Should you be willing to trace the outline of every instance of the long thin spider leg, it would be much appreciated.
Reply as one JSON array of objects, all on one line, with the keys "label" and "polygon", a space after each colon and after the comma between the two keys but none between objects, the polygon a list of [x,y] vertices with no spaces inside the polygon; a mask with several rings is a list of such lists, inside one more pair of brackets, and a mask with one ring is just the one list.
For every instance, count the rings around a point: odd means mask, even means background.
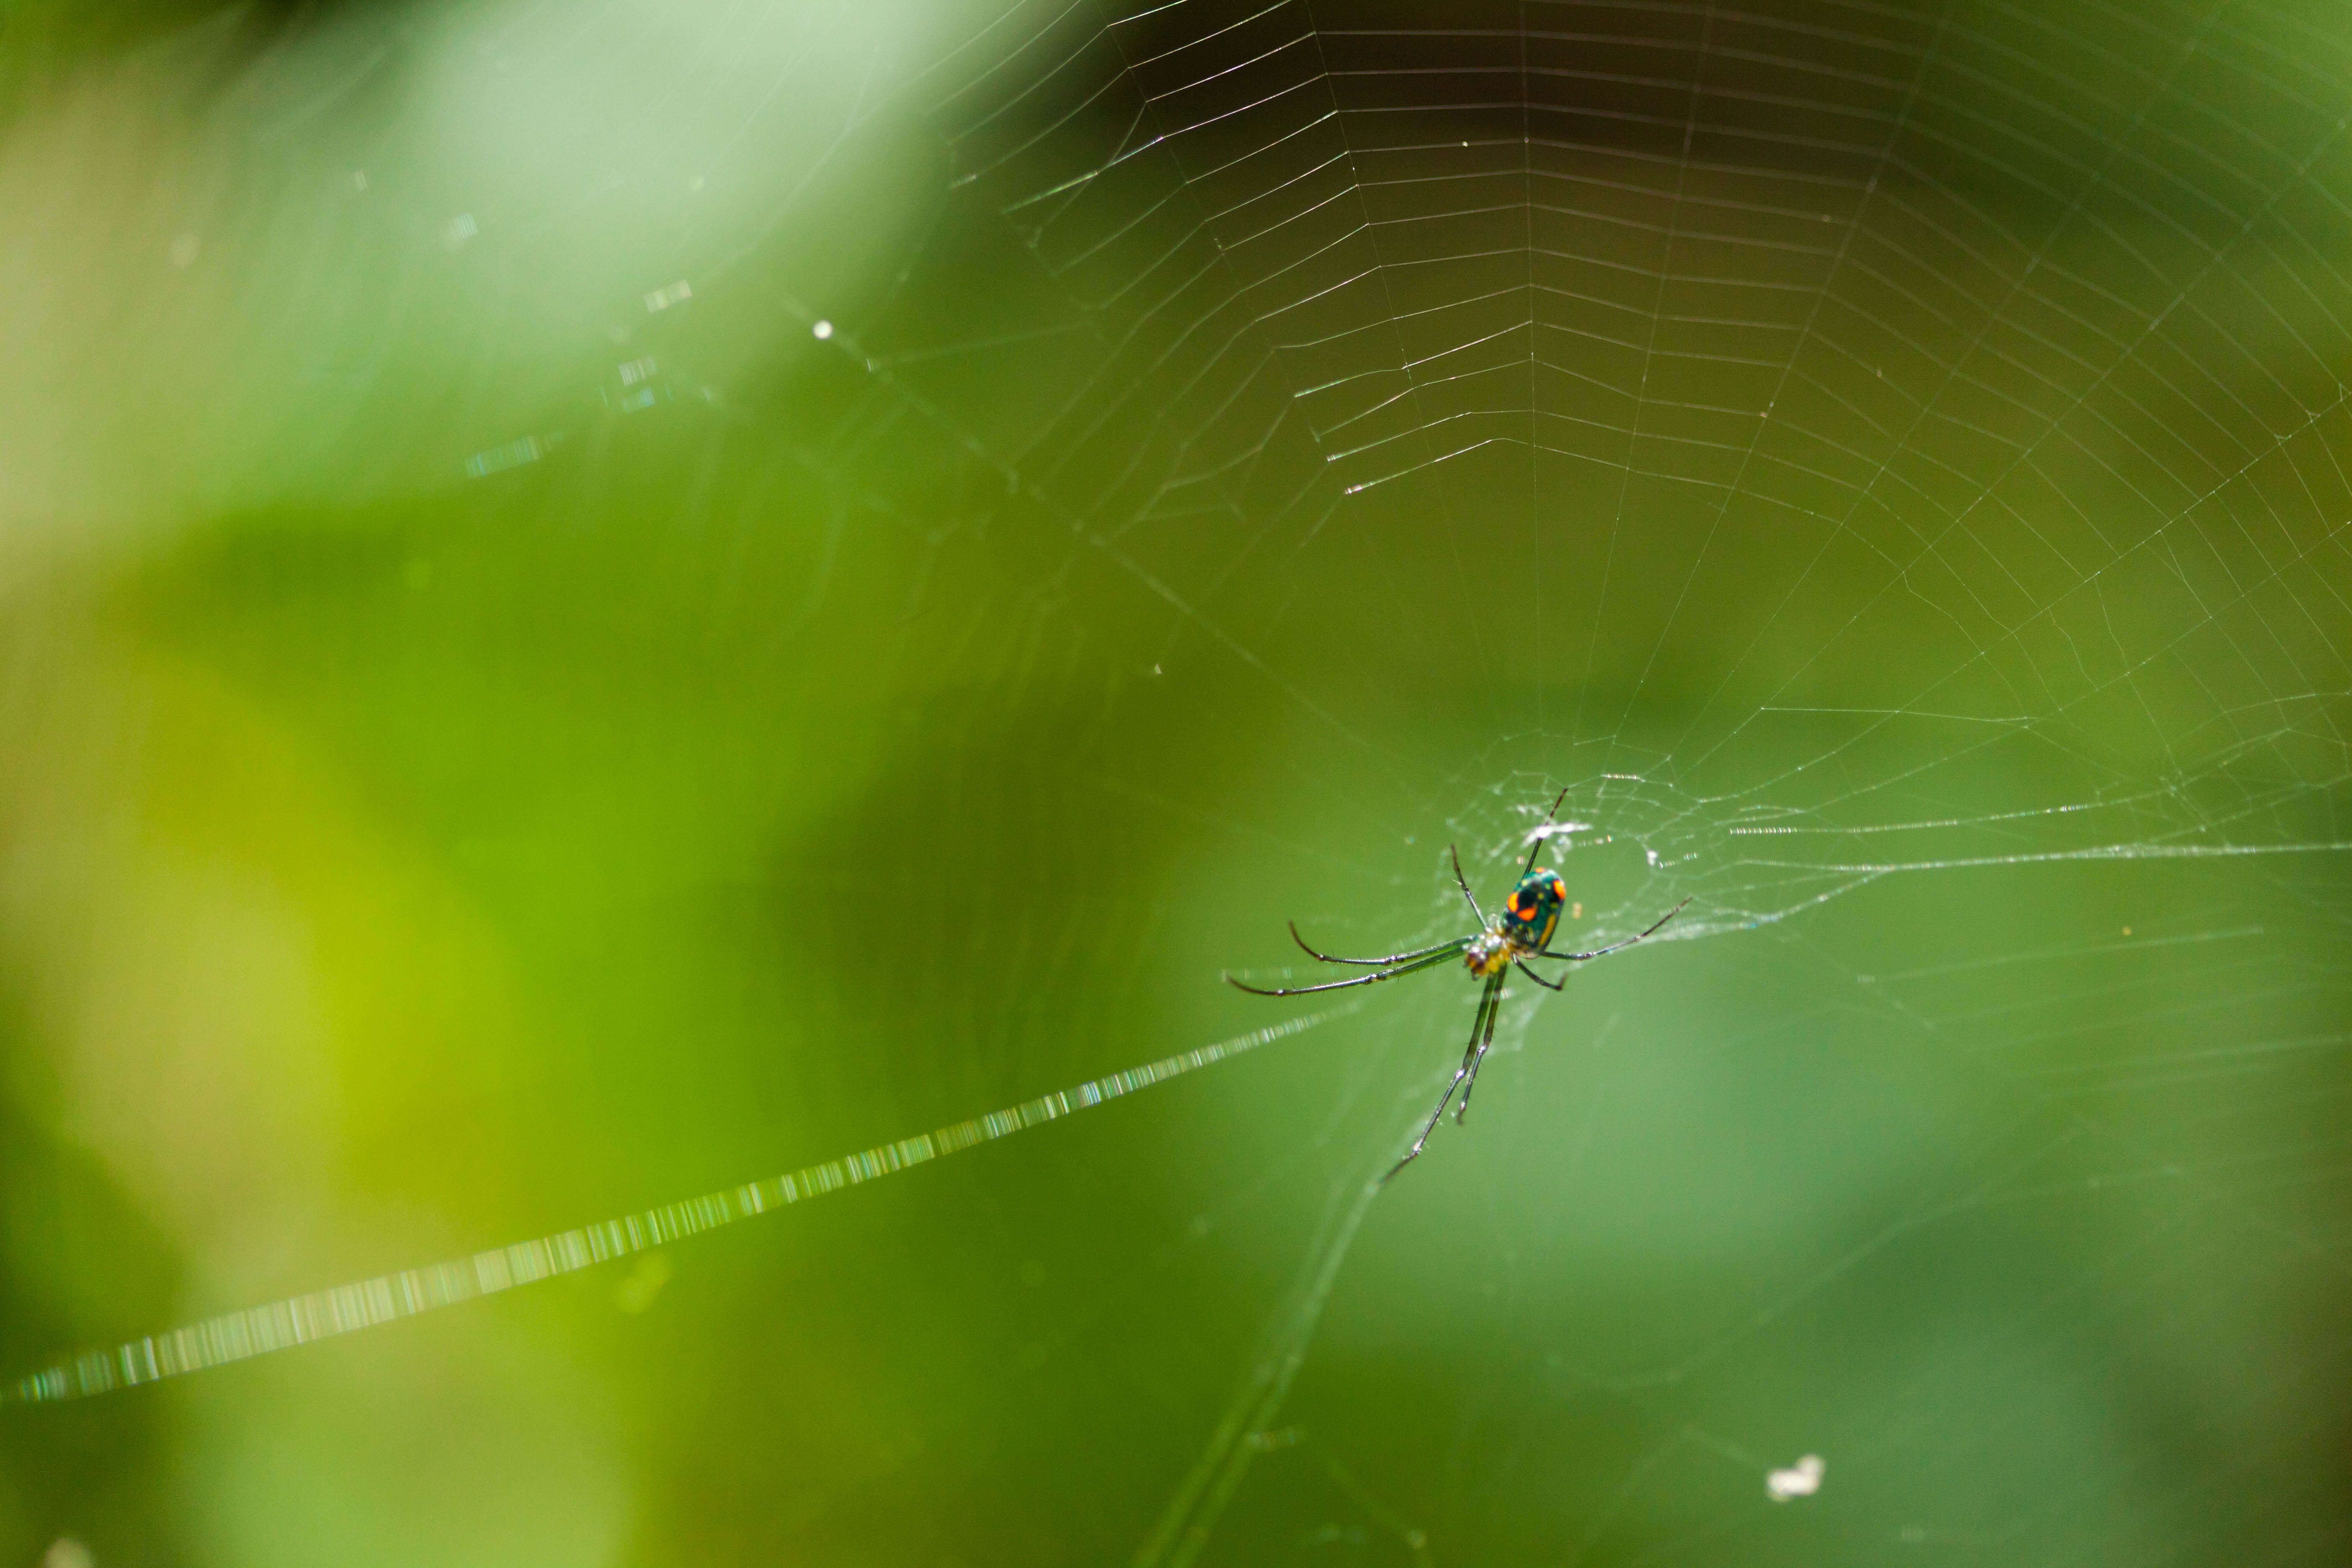
[{"label": "long thin spider leg", "polygon": [[1323,963],[1338,964],[1377,967],[1412,961],[1442,951],[1450,952],[1458,951],[1463,944],[1457,941],[1402,953],[1375,958],[1359,958],[1330,955],[1317,950],[1307,942],[1293,921],[1289,928],[1297,945],[1311,956]]},{"label": "long thin spider leg", "polygon": [[1465,939],[1444,946],[1412,961],[1369,974],[1340,981],[1299,987],[1263,988],[1248,984],[1227,974],[1223,977],[1229,984],[1250,994],[1270,996],[1290,996],[1351,987],[1377,983],[1418,971],[1450,960],[1468,944]]},{"label": "long thin spider leg", "polygon": [[1530,966],[1520,964],[1520,970],[1524,975],[1542,986],[1559,992],[1564,992],[1565,986],[1563,982],[1556,982],[1547,979]]},{"label": "long thin spider leg", "polygon": [[1427,1140],[1440,1121],[1455,1090],[1470,1073],[1482,1037],[1491,1034],[1491,1020],[1498,1005],[1503,975],[1499,973],[1488,979],[1471,1033],[1470,1044],[1464,1059],[1412,1145],[1381,1179],[1383,1185],[1421,1154]]},{"label": "long thin spider leg", "polygon": [[1454,846],[1449,844],[1449,853],[1458,885],[1474,912],[1483,931],[1487,925],[1485,916],[1469,887],[1459,861],[1458,851]]},{"label": "long thin spider leg", "polygon": [[1585,962],[1637,943],[1656,931],[1680,913],[1694,900],[1686,898],[1649,927],[1634,936],[1590,952],[1568,953],[1539,950],[1526,955],[1560,959],[1570,962]]},{"label": "long thin spider leg", "polygon": [[1492,1041],[1499,1016],[1500,983],[1504,975],[1498,973],[1492,984],[1496,989],[1495,1003],[1488,1010],[1484,1032],[1474,1055],[1467,1063],[1468,1073],[1463,1086],[1461,1098],[1455,1108],[1456,1126],[1462,1125],[1465,1117],[1476,1078]]},{"label": "long thin spider leg", "polygon": [[1538,856],[1545,840],[1545,829],[1549,827],[1566,795],[1570,786],[1563,786],[1534,833],[1523,877],[1533,871]]}]

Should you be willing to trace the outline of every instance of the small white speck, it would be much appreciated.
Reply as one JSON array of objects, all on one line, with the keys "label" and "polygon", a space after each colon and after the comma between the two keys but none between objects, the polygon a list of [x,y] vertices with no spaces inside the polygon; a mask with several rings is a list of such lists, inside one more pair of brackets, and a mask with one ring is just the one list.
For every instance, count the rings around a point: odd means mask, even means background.
[{"label": "small white speck", "polygon": [[1791,1468],[1771,1470],[1767,1476],[1767,1492],[1771,1500],[1783,1503],[1795,1498],[1813,1495],[1820,1489],[1825,1470],[1824,1461],[1817,1455],[1808,1455],[1800,1458]]},{"label": "small white speck", "polygon": [[193,264],[200,253],[201,242],[198,237],[192,233],[184,233],[173,238],[169,249],[170,263],[174,268],[184,269]]},{"label": "small white speck", "polygon": [[833,334],[834,327],[829,320],[819,320],[814,323],[811,330],[814,337],[820,341],[829,340]]},{"label": "small white speck", "polygon": [[1645,851],[1648,864],[1654,868],[1659,863],[1659,856],[1655,850]]}]

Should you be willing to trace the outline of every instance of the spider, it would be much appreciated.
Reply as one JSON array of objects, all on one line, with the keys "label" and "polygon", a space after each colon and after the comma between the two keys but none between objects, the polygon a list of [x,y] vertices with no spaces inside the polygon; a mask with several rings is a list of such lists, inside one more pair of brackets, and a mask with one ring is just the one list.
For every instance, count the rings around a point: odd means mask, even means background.
[{"label": "spider", "polygon": [[1506,974],[1515,962],[1532,981],[1553,991],[1564,991],[1564,980],[1547,979],[1528,961],[1551,957],[1570,963],[1588,962],[1644,940],[1675,917],[1691,900],[1687,898],[1637,935],[1588,952],[1554,952],[1549,948],[1566,896],[1565,884],[1556,872],[1535,866],[1548,827],[1567,793],[1563,788],[1538,827],[1524,871],[1497,920],[1489,922],[1469,888],[1454,847],[1448,846],[1455,879],[1481,927],[1475,934],[1411,952],[1375,958],[1348,958],[1325,953],[1307,944],[1293,921],[1289,931],[1299,946],[1320,963],[1373,968],[1377,973],[1302,987],[1265,989],[1225,975],[1228,984],[1256,995],[1291,996],[1373,984],[1440,964],[1461,953],[1472,975],[1486,982],[1464,1059],[1412,1145],[1381,1178],[1383,1184],[1418,1157],[1458,1088],[1462,1097],[1454,1113],[1458,1126],[1465,1116],[1475,1078],[1494,1036]]}]

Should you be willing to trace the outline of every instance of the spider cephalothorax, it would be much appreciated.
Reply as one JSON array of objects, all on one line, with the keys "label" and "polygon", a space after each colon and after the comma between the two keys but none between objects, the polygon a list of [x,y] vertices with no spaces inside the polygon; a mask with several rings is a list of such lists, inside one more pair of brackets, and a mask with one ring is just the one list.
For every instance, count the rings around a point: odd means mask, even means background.
[{"label": "spider cephalothorax", "polygon": [[1477,1070],[1493,1038],[1507,972],[1517,963],[1531,981],[1551,990],[1564,989],[1563,982],[1548,979],[1528,961],[1546,957],[1580,963],[1643,940],[1661,928],[1691,901],[1686,899],[1638,934],[1588,952],[1557,952],[1550,949],[1566,896],[1565,882],[1553,871],[1534,867],[1534,858],[1565,794],[1563,790],[1532,838],[1526,868],[1496,921],[1488,923],[1469,889],[1457,855],[1453,856],[1454,875],[1481,927],[1477,933],[1414,951],[1376,958],[1344,958],[1324,953],[1307,944],[1293,922],[1292,933],[1300,947],[1320,962],[1374,969],[1376,973],[1348,980],[1293,988],[1259,988],[1225,976],[1231,984],[1257,994],[1286,996],[1371,984],[1430,967],[1461,954],[1470,973],[1486,983],[1465,1058],[1417,1140],[1387,1174],[1391,1177],[1418,1155],[1457,1088],[1462,1093],[1456,1121],[1465,1113]]},{"label": "spider cephalothorax", "polygon": [[1464,951],[1466,965],[1473,975],[1481,979],[1499,974],[1510,965],[1515,956],[1511,941],[1500,930],[1489,929],[1472,940]]}]

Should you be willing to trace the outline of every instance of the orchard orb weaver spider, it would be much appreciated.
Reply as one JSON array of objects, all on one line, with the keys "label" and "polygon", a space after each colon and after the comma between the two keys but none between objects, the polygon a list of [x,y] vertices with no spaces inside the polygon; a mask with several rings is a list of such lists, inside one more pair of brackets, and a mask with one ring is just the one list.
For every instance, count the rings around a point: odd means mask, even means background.
[{"label": "orchard orb weaver spider", "polygon": [[1691,900],[1687,898],[1637,935],[1588,952],[1556,952],[1549,949],[1566,897],[1565,883],[1555,871],[1535,866],[1545,833],[1567,792],[1563,788],[1537,830],[1526,866],[1499,918],[1489,922],[1469,888],[1454,847],[1448,846],[1456,881],[1481,926],[1476,933],[1423,949],[1376,958],[1348,958],[1325,953],[1307,944],[1293,921],[1289,931],[1299,946],[1320,963],[1371,968],[1377,973],[1346,980],[1291,988],[1260,988],[1224,975],[1229,984],[1256,995],[1291,996],[1373,984],[1441,964],[1460,953],[1472,975],[1486,982],[1464,1059],[1412,1145],[1381,1178],[1383,1184],[1419,1156],[1458,1088],[1462,1097],[1454,1113],[1458,1126],[1465,1116],[1476,1075],[1494,1037],[1506,975],[1515,963],[1535,984],[1564,992],[1564,980],[1547,979],[1528,961],[1549,957],[1577,964],[1640,942],[1675,917]]}]

